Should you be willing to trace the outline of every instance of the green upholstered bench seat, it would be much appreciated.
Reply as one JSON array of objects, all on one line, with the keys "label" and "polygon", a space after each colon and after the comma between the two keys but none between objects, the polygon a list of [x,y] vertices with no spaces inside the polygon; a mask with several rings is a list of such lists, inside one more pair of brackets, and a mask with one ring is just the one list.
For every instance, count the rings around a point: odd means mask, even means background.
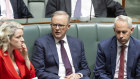
[{"label": "green upholstered bench seat", "polygon": [[[85,50],[85,54],[88,62],[89,68],[90,66],[91,72],[92,72],[94,66],[96,56],[97,46],[98,42],[102,40],[113,36],[114,34],[113,28],[114,24],[112,23],[71,23],[71,26],[67,33],[67,34],[72,36],[78,38],[84,42]],[[24,37],[26,45],[27,45],[30,59],[31,59],[32,55],[33,45],[34,45],[34,41],[41,36],[45,35],[49,33],[51,33],[51,29],[49,24],[36,24],[34,25],[23,25],[25,26],[24,31]],[[131,35],[137,38],[140,39],[140,24],[133,24],[134,28],[135,28],[133,34]],[[92,79],[93,74],[94,73],[92,73],[91,77]]]}]

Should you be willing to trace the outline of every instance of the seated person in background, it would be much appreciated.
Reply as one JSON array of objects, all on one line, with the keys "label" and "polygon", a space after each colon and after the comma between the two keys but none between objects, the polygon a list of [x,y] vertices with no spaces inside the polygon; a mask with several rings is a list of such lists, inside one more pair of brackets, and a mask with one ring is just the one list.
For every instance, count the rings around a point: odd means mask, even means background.
[{"label": "seated person in background", "polygon": [[56,11],[53,15],[51,19],[51,25],[52,33],[45,36],[41,37],[35,41],[34,51],[33,52],[32,62],[35,68],[36,74],[39,78],[40,79],[81,79],[89,79],[90,73],[87,62],[85,56],[84,51],[84,47],[82,41],[79,40],[70,36],[66,35],[67,30],[70,28],[70,18],[68,14],[66,12],[62,11]]},{"label": "seated person in background", "polygon": [[115,18],[114,28],[115,36],[114,36],[111,38],[104,40],[98,44],[97,56],[94,70],[93,70],[95,77],[95,79],[140,79],[140,40],[137,39],[131,36],[131,35],[133,32],[134,28],[132,26],[132,19],[130,17],[121,15]]},{"label": "seated person in background", "polygon": [[16,19],[19,18],[33,18],[32,14],[31,14],[23,1],[24,0],[0,0],[0,20]]},{"label": "seated person in background", "polygon": [[3,23],[0,27],[0,79],[33,79],[31,78],[35,77],[35,71],[33,66],[30,62],[29,57],[28,59],[28,54],[26,46],[24,42],[23,35],[23,26],[21,24],[14,22],[7,22]]},{"label": "seated person in background", "polygon": [[52,17],[50,16],[54,13],[53,12],[60,10],[66,11],[69,15],[69,16],[74,17],[115,17],[119,15],[126,15],[126,14],[120,3],[117,2],[112,0],[48,0],[48,2],[46,8],[46,12],[45,16],[48,17]]}]

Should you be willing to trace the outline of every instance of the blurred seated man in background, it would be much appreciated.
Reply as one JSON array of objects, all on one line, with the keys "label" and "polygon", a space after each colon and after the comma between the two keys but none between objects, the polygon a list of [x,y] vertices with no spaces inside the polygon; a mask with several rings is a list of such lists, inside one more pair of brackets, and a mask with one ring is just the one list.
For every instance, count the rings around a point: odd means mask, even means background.
[{"label": "blurred seated man in background", "polygon": [[48,0],[48,2],[46,8],[46,12],[45,16],[47,17],[51,17],[52,14],[56,11],[61,10],[65,11],[70,15],[68,16],[75,17],[115,17],[119,15],[126,15],[126,14],[120,3],[117,2],[112,0]]},{"label": "blurred seated man in background", "polygon": [[53,15],[51,19],[51,25],[52,33],[49,34],[42,37],[41,37],[35,41],[34,49],[33,53],[32,62],[35,68],[36,74],[37,75],[39,79],[81,79],[89,79],[90,73],[87,62],[85,56],[84,47],[83,43],[79,39],[66,35],[67,30],[70,28],[70,18],[68,14],[66,12],[62,11],[56,11]]},{"label": "blurred seated man in background", "polygon": [[23,27],[25,27],[20,24],[16,22],[4,22],[0,27],[0,79],[31,79],[35,77],[35,72],[34,68],[29,59],[27,50],[26,46],[24,42],[23,33]]},{"label": "blurred seated man in background", "polygon": [[115,18],[114,28],[115,36],[112,37],[108,39],[104,40],[98,44],[98,47],[96,61],[94,71],[95,79],[140,79],[140,40],[137,39],[131,36],[132,32],[133,34],[134,27],[132,25],[132,19],[130,17],[121,15]]},{"label": "blurred seated man in background", "polygon": [[16,19],[19,18],[33,18],[32,14],[31,14],[23,1],[24,0],[0,0],[0,20]]}]

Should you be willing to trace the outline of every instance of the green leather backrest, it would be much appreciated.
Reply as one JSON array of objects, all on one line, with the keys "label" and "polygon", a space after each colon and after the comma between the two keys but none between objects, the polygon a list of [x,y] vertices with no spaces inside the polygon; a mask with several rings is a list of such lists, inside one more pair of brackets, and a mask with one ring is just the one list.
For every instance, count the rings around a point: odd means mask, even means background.
[{"label": "green leather backrest", "polygon": [[23,0],[27,7],[34,17],[35,18],[45,18],[45,10],[48,0]]},{"label": "green leather backrest", "polygon": [[83,41],[84,45],[86,58],[88,63],[88,65],[92,72],[92,68],[93,69],[96,56],[97,42],[97,32],[96,27],[97,29],[96,24],[92,23],[79,23],[77,24],[78,32],[78,38]]},{"label": "green leather backrest", "polygon": [[75,24],[71,24],[70,28],[67,32],[67,35],[69,35],[77,38],[78,36],[78,32],[77,25]]},{"label": "green leather backrest", "polygon": [[39,34],[39,30],[37,25],[25,25],[24,28],[24,33],[23,37],[24,35],[24,40],[27,47],[30,59],[31,59],[32,55],[32,53],[34,42],[40,35]]}]

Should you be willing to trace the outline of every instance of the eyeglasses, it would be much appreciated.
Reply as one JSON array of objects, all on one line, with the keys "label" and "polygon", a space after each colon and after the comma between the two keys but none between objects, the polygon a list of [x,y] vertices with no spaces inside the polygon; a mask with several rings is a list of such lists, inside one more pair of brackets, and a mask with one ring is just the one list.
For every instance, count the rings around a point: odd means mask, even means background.
[{"label": "eyeglasses", "polygon": [[66,26],[68,25],[59,24],[55,24],[51,23],[50,25],[56,28],[58,26],[60,28],[64,28],[62,27]]}]

